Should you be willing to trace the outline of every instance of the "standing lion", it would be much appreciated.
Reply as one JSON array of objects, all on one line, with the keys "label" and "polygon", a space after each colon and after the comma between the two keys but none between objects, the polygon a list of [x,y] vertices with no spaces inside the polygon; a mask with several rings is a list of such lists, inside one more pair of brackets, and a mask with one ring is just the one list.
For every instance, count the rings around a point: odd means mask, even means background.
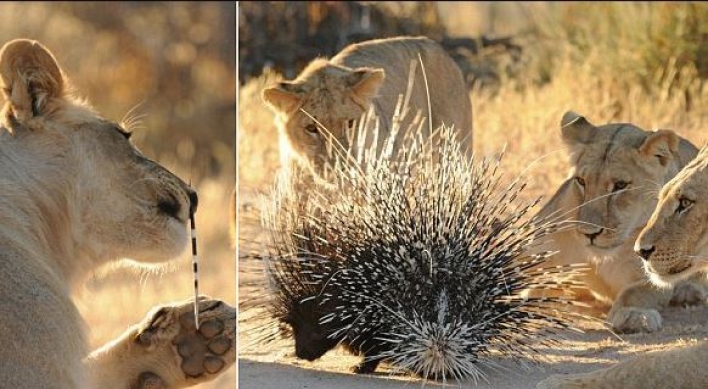
[{"label": "standing lion", "polygon": [[[276,122],[280,135],[281,164],[288,166],[293,158],[318,176],[339,157],[336,150],[349,150],[353,147],[352,128],[372,104],[380,123],[380,128],[376,138],[378,147],[388,138],[399,96],[405,95],[408,87],[411,64],[416,67],[408,106],[414,111],[420,110],[428,122],[422,128],[427,131],[431,124],[433,131],[443,124],[455,127],[464,150],[472,151],[472,109],[465,81],[458,66],[439,44],[426,37],[397,37],[367,41],[351,45],[329,60],[321,58],[313,60],[295,80],[282,82],[263,90],[263,98],[276,115]],[[407,129],[407,123],[402,123],[400,128]],[[394,151],[401,146],[395,143]]]}]

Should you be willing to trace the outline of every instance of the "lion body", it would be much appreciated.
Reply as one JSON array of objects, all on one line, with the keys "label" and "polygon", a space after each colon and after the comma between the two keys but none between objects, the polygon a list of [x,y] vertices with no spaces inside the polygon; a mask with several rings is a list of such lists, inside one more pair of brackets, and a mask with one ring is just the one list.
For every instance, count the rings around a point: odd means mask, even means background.
[{"label": "lion body", "polygon": [[[116,346],[116,352],[102,352],[88,358],[84,323],[70,295],[94,268],[121,258],[131,258],[144,263],[166,261],[183,253],[187,243],[186,223],[190,210],[196,208],[196,193],[177,177],[156,163],[143,156],[129,143],[127,134],[119,125],[102,119],[89,107],[67,94],[67,81],[51,53],[36,41],[16,40],[6,44],[0,53],[0,78],[5,96],[0,128],[0,291],[0,344],[0,381],[3,387],[24,388],[132,388],[142,370],[157,370],[146,348],[131,346],[131,362],[120,350],[131,344],[138,331],[136,327],[108,347]],[[173,383],[179,364],[173,373],[162,373],[161,381]],[[169,387],[184,387],[185,377],[180,371],[178,383]],[[110,382],[102,382],[100,377],[122,377]],[[175,363],[170,360],[161,364],[167,366]]]},{"label": "lion body", "polygon": [[540,212],[539,217],[556,216],[578,221],[574,227],[553,235],[551,246],[560,252],[551,259],[559,263],[585,262],[594,267],[583,279],[595,300],[612,306],[607,318],[614,330],[622,332],[655,331],[662,325],[659,310],[671,301],[694,303],[703,297],[702,285],[693,282],[682,286],[674,294],[669,290],[658,290],[650,285],[643,270],[641,261],[633,251],[634,241],[649,217],[657,200],[658,187],[673,178],[697,153],[695,146],[668,130],[646,131],[628,123],[614,123],[596,127],[577,114],[567,113],[562,122],[563,140],[569,149],[571,168],[570,175]]},{"label": "lion body", "polygon": [[[439,44],[425,37],[399,37],[368,41],[351,45],[329,60],[317,59],[311,62],[295,80],[280,83],[263,91],[263,97],[276,114],[276,124],[280,133],[280,150],[283,164],[287,165],[294,159],[311,168],[313,172],[320,173],[336,157],[327,144],[330,135],[345,151],[354,146],[347,130],[354,121],[358,121],[369,107],[373,106],[380,123],[376,143],[379,147],[390,134],[394,113],[399,97],[405,95],[409,84],[411,65],[416,66],[408,107],[414,112],[420,110],[423,116],[428,118],[433,129],[437,129],[441,124],[454,125],[464,148],[472,151],[472,109],[467,89],[460,70],[452,59]],[[406,129],[414,116],[409,114],[401,124],[401,128]],[[425,72],[425,79],[422,74],[420,60]],[[429,125],[422,126],[423,131],[428,131]]]},{"label": "lion body", "polygon": [[[633,250],[644,258],[644,265],[652,281],[659,287],[667,288],[691,277],[704,277],[708,267],[704,259],[708,256],[708,180],[708,149],[703,149],[699,155],[663,186],[652,215],[636,239]],[[702,388],[708,381],[708,372],[703,367],[708,356],[708,342],[704,341],[690,346],[643,355],[617,364],[609,368],[569,376],[555,375],[539,383],[538,389],[605,389],[624,388],[635,389],[684,388]]]}]

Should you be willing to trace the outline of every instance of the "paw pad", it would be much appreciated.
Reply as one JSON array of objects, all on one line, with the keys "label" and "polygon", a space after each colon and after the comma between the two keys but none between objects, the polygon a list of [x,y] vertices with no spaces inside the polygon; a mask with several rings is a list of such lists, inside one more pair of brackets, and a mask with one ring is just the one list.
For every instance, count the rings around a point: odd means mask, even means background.
[{"label": "paw pad", "polygon": [[225,362],[219,357],[230,350],[232,346],[230,341],[221,335],[225,327],[224,323],[220,320],[214,319],[207,320],[200,324],[199,330],[197,330],[193,319],[194,315],[190,312],[181,314],[179,319],[182,329],[173,342],[177,349],[178,354],[183,358],[181,367],[185,374],[191,377],[198,377],[205,373],[213,374],[218,372],[224,368]]}]

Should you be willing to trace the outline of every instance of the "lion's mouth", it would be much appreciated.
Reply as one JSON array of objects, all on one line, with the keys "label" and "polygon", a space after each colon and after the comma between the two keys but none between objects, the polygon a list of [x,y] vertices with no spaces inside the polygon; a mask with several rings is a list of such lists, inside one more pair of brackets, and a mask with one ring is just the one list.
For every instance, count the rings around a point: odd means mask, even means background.
[{"label": "lion's mouth", "polygon": [[611,250],[616,248],[622,245],[623,242],[619,241],[603,241],[599,242],[596,240],[588,242],[587,243],[588,247],[599,250]]}]

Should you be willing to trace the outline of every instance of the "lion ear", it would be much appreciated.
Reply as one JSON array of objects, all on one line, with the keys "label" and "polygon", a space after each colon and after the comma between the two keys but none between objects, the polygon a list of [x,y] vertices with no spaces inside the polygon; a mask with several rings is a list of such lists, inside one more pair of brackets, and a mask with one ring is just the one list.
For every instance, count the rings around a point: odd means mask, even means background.
[{"label": "lion ear", "polygon": [[280,82],[275,86],[263,89],[262,98],[272,109],[286,113],[293,111],[297,107],[301,100],[302,91],[301,93],[292,82]]},{"label": "lion ear", "polygon": [[5,113],[15,118],[21,124],[36,116],[40,116],[47,113],[47,103],[54,98],[63,97],[65,90],[65,80],[56,60],[50,51],[38,42],[25,39],[17,39],[7,43],[0,51],[0,79],[6,100]]},{"label": "lion ear", "polygon": [[567,111],[562,118],[560,125],[562,133],[562,137],[565,142],[571,146],[575,146],[579,144],[585,144],[589,143],[596,129],[595,126],[588,122],[586,118],[572,111]]},{"label": "lion ear", "polygon": [[347,85],[351,85],[351,90],[358,101],[368,104],[369,101],[375,97],[385,78],[385,71],[382,69],[364,68],[357,69],[347,76]]},{"label": "lion ear", "polygon": [[679,143],[679,138],[672,130],[656,130],[648,136],[640,147],[639,150],[642,155],[649,157],[656,157],[663,166],[666,166],[671,159],[678,155]]}]

